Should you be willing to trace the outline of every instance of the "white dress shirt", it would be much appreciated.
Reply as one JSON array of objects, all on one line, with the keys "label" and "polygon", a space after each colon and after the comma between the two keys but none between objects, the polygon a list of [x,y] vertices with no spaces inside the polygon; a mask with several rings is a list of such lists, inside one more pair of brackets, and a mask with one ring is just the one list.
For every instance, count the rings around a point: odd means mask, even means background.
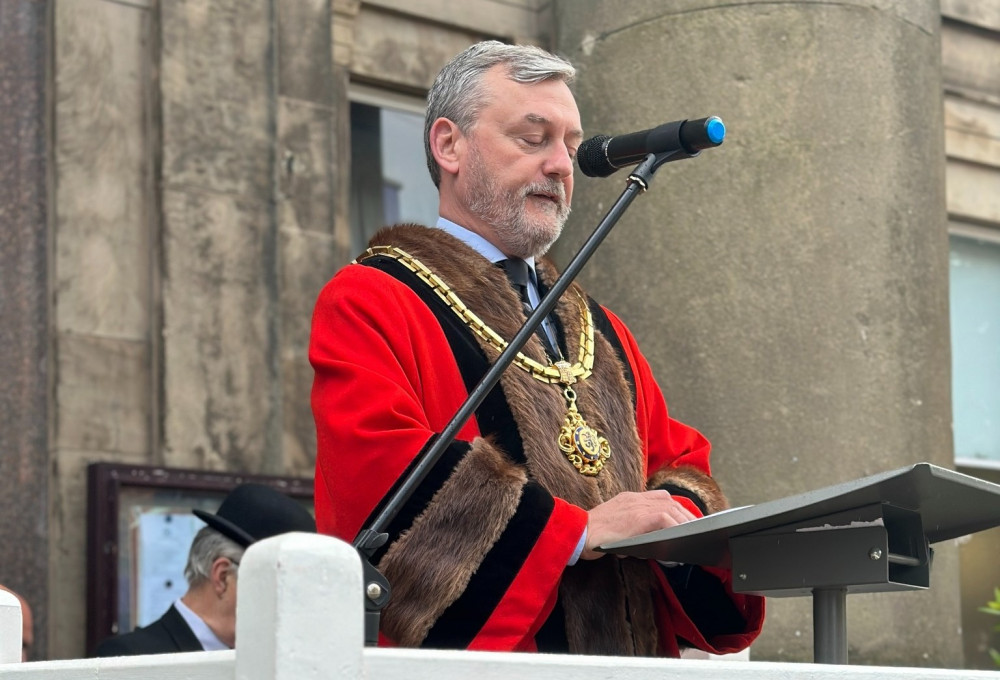
[{"label": "white dress shirt", "polygon": [[181,599],[177,599],[174,603],[174,606],[179,612],[202,646],[205,651],[214,651],[231,649],[230,647],[221,641],[203,620],[194,612],[183,603]]}]

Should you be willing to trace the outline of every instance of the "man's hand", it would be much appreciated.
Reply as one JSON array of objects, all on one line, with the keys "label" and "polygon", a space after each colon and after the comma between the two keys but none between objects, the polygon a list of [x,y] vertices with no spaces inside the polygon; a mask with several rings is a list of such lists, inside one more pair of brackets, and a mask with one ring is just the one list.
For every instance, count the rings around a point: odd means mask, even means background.
[{"label": "man's hand", "polygon": [[585,544],[580,558],[590,560],[602,557],[604,553],[597,552],[592,549],[602,544],[673,526],[695,519],[695,516],[679,503],[666,490],[654,490],[643,492],[624,492],[590,510]]}]

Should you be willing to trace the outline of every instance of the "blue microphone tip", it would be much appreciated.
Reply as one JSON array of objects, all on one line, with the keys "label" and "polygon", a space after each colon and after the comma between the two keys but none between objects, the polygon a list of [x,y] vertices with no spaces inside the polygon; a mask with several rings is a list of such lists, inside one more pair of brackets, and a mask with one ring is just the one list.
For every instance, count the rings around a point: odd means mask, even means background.
[{"label": "blue microphone tip", "polygon": [[712,116],[705,122],[705,130],[710,141],[714,144],[721,144],[725,137],[726,129],[722,120],[716,116]]}]

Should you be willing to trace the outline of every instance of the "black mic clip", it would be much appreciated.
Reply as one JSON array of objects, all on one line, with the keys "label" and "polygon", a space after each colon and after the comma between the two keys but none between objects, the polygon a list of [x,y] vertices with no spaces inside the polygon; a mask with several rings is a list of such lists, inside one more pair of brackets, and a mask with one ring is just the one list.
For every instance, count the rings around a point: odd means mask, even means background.
[{"label": "black mic clip", "polygon": [[364,629],[366,646],[377,646],[381,611],[388,603],[391,596],[391,588],[387,579],[379,570],[372,565],[371,561],[376,551],[384,545],[388,539],[389,534],[368,528],[364,528],[356,537],[353,545],[361,557],[363,572],[365,619]]}]

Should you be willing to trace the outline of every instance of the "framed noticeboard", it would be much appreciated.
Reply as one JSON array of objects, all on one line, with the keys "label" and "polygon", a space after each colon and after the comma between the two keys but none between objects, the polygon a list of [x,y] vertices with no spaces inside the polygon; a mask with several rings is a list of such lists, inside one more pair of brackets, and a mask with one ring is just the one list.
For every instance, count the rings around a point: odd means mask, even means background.
[{"label": "framed noticeboard", "polygon": [[308,478],[254,475],[149,466],[96,463],[88,466],[87,570],[87,653],[91,652],[101,640],[112,635],[127,632],[156,620],[188,588],[183,573],[192,539],[204,523],[192,514],[193,508],[215,512],[229,491],[240,484],[251,482],[273,486],[313,511],[313,480]]}]

